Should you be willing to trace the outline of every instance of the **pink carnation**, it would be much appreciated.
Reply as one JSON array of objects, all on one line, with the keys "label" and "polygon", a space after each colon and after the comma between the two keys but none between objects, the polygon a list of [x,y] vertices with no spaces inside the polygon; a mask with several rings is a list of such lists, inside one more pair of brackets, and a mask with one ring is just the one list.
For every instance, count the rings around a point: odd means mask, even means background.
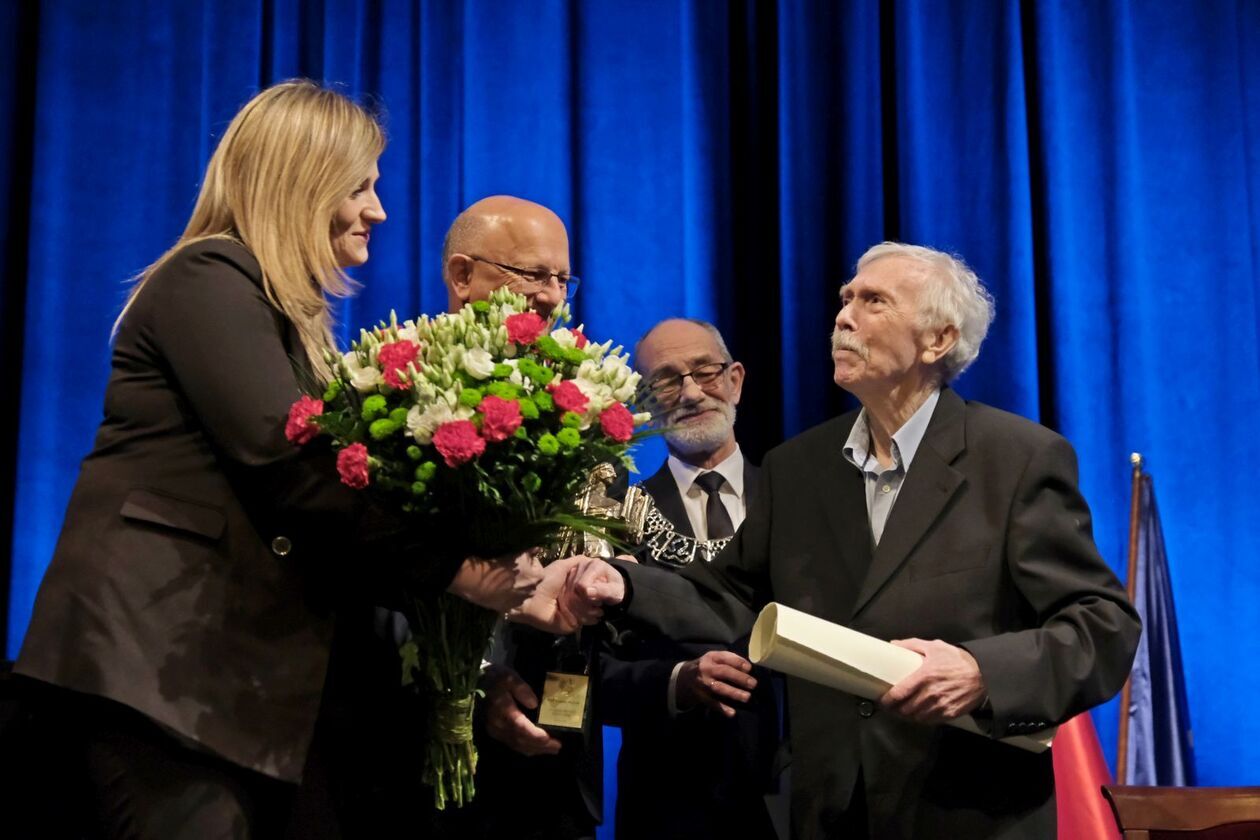
[{"label": "pink carnation", "polygon": [[284,432],[287,439],[297,445],[304,445],[319,435],[320,428],[311,418],[322,414],[324,409],[324,401],[304,395],[297,401],[290,408]]},{"label": "pink carnation", "polygon": [[589,402],[587,397],[573,381],[567,380],[551,384],[548,388],[557,407],[562,411],[572,411],[578,413],[582,413],[586,411]]},{"label": "pink carnation", "polygon": [[475,424],[468,420],[456,420],[439,425],[432,438],[432,442],[444,459],[448,466],[454,468],[474,459],[484,452],[486,445],[485,440],[479,436]]},{"label": "pink carnation", "polygon": [[369,454],[367,448],[361,443],[352,443],[341,450],[338,454],[336,464],[342,483],[354,489],[362,489],[368,486],[370,480],[369,469]]},{"label": "pink carnation", "polygon": [[507,400],[494,396],[486,396],[477,407],[483,415],[480,435],[488,441],[497,442],[505,440],[513,435],[522,422],[522,417],[519,405],[515,400]]},{"label": "pink carnation", "polygon": [[582,332],[581,330],[574,330],[573,333],[576,348],[581,349],[586,347],[589,342],[587,338]]},{"label": "pink carnation", "polygon": [[404,388],[406,384],[401,376],[406,373],[408,365],[417,361],[420,348],[418,344],[409,340],[401,340],[396,342],[382,345],[378,351],[378,362],[382,370],[383,378],[386,384],[396,389]]},{"label": "pink carnation", "polygon": [[604,410],[599,416],[599,421],[602,431],[610,438],[618,442],[627,442],[633,436],[634,424],[633,416],[622,403],[613,403]]},{"label": "pink carnation", "polygon": [[508,316],[505,320],[505,324],[508,334],[509,340],[517,344],[529,345],[535,342],[545,330],[547,325],[545,320],[535,312],[527,312]]}]

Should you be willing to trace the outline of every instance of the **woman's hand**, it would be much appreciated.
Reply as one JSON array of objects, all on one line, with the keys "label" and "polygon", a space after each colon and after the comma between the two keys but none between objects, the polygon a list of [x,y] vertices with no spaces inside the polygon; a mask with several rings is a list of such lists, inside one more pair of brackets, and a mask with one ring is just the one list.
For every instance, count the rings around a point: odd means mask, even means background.
[{"label": "woman's hand", "polygon": [[543,567],[532,550],[515,555],[506,555],[494,558],[466,557],[446,591],[472,603],[498,613],[506,613],[519,607],[530,597],[543,579]]}]

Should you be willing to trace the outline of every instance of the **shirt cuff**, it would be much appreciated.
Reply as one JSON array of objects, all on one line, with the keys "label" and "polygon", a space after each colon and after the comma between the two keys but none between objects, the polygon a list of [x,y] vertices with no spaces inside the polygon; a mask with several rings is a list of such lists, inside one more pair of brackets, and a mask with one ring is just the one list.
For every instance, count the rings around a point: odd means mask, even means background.
[{"label": "shirt cuff", "polygon": [[681,713],[677,705],[676,686],[678,675],[685,662],[678,662],[672,669],[668,685],[667,694],[667,705],[668,713],[671,718],[676,717]]}]

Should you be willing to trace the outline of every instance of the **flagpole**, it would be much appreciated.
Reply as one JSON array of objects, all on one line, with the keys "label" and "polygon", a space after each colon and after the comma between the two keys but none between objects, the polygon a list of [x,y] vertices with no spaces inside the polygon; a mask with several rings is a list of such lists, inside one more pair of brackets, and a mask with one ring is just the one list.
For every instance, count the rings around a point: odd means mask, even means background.
[{"label": "flagpole", "polygon": [[[1135,604],[1137,577],[1139,532],[1143,459],[1141,453],[1133,452],[1130,457],[1132,469],[1128,564],[1126,587],[1130,602]],[[1117,747],[1117,784],[1124,785],[1127,781],[1127,761],[1129,730],[1129,710],[1131,695],[1131,677],[1125,681],[1121,696],[1119,710],[1120,714]]]}]

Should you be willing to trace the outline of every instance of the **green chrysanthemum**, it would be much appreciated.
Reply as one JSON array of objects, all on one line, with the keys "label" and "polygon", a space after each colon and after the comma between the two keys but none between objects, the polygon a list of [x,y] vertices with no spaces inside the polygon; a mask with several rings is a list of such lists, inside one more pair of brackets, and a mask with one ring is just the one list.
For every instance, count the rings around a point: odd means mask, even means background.
[{"label": "green chrysanthemum", "polygon": [[372,422],[369,427],[369,434],[374,440],[381,441],[386,439],[397,432],[401,428],[400,424],[388,418],[382,418]]},{"label": "green chrysanthemum", "polygon": [[386,415],[388,409],[386,399],[383,395],[378,394],[374,394],[364,399],[361,409],[361,413],[362,419],[369,422],[375,419]]}]

